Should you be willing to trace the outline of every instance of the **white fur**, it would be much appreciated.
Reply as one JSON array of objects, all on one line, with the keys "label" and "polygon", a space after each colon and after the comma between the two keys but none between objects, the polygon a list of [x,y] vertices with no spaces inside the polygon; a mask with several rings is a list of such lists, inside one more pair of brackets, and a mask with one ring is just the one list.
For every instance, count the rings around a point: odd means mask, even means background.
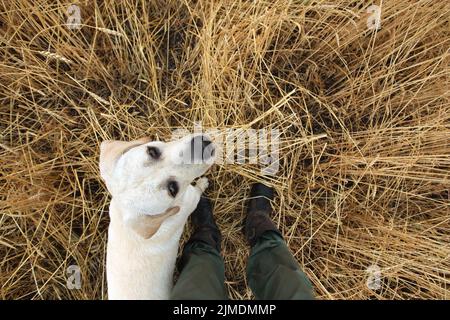
[{"label": "white fur", "polygon": [[[168,299],[172,288],[172,280],[180,237],[188,217],[195,209],[202,193],[209,184],[206,178],[199,178],[195,187],[189,184],[197,177],[204,173],[211,165],[206,163],[192,165],[180,164],[174,160],[182,150],[187,150],[192,135],[178,141],[169,143],[155,142],[131,142],[132,149],[121,155],[121,145],[116,149],[109,149],[114,142],[102,143],[100,162],[101,173],[112,196],[109,210],[110,218],[107,249],[107,278],[109,299]],[[131,228],[129,221],[163,213],[167,209],[177,206],[181,209],[178,212],[164,220],[157,231],[147,240]],[[146,147],[153,144],[162,150],[162,159],[148,163]],[[177,180],[180,186],[180,190],[175,198],[171,197],[165,188],[165,182],[168,178]],[[124,145],[125,149],[130,148]]]}]

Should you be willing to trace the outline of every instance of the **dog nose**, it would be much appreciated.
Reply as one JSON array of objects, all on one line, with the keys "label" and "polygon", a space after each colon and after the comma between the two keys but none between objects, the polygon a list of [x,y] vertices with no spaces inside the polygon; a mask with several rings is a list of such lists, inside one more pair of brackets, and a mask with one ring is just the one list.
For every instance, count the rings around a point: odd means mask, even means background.
[{"label": "dog nose", "polygon": [[200,135],[193,137],[191,141],[191,148],[192,154],[195,158],[200,159],[206,160],[207,159],[214,155],[214,148],[211,140],[207,137],[203,135]]},{"label": "dog nose", "polygon": [[202,150],[205,150],[207,146],[209,146],[212,142],[208,139],[205,140],[204,138],[202,141]]}]

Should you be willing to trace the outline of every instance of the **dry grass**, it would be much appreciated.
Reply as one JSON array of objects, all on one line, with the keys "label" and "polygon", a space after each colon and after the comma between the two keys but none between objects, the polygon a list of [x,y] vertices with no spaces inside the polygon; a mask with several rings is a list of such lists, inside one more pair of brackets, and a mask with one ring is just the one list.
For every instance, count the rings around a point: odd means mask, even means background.
[{"label": "dry grass", "polygon": [[[214,184],[209,191],[224,238],[227,285],[232,299],[252,298],[244,276],[248,250],[240,230],[249,184],[257,180],[272,184],[278,191],[275,219],[302,267],[312,280],[319,299],[449,299],[450,274],[450,217],[449,213],[450,125],[450,2],[427,0],[383,0],[382,29],[377,32],[367,30],[365,10],[370,3],[365,1],[227,1],[80,1],[83,26],[77,31],[65,27],[68,1],[0,0],[0,299],[97,299],[106,297],[105,250],[109,197],[98,175],[98,145],[104,138],[132,139],[146,135],[167,140],[173,128],[193,128],[194,121],[202,121],[204,126],[219,128],[278,128],[282,135],[281,168],[276,178],[260,178],[258,165],[216,165],[208,176]],[[83,284],[81,290],[66,289],[66,268],[73,263],[81,267]],[[382,288],[376,292],[366,288],[367,268],[375,263],[382,269]],[[310,139],[324,133],[326,138]]]}]

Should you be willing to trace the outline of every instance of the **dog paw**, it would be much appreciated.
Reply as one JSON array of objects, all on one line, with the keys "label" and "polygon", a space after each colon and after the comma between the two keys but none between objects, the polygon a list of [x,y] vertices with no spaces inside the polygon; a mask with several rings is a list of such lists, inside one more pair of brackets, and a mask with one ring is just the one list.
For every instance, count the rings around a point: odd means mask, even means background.
[{"label": "dog paw", "polygon": [[206,190],[209,185],[208,179],[204,177],[200,178],[196,181],[196,187],[198,187],[203,193]]}]

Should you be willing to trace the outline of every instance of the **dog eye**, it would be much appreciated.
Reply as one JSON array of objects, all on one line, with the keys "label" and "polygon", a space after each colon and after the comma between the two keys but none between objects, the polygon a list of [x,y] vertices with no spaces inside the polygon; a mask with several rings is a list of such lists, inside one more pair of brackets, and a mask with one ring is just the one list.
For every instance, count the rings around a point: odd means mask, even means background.
[{"label": "dog eye", "polygon": [[172,197],[175,197],[177,194],[179,190],[179,187],[177,182],[175,181],[169,181],[167,186],[169,193]]},{"label": "dog eye", "polygon": [[161,153],[159,149],[155,147],[151,146],[148,146],[147,149],[147,154],[149,154],[152,159],[158,159],[160,157]]}]

